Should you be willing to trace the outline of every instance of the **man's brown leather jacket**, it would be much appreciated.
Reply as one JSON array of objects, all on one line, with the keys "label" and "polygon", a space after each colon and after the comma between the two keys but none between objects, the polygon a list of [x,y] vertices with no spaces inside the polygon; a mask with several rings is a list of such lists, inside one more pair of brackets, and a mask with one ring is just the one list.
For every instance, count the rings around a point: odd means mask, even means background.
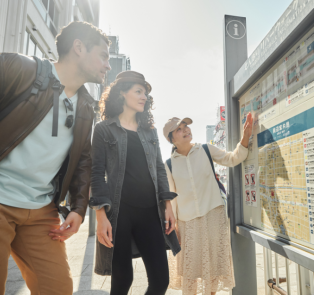
[{"label": "man's brown leather jacket", "polygon": [[[93,108],[94,101],[83,85],[78,92],[78,101],[74,128],[73,133],[73,142],[69,153],[56,177],[57,183],[59,183],[55,200],[57,207],[63,201],[68,191],[70,192],[70,196],[71,210],[79,214],[84,218],[89,198],[89,194],[91,163],[90,153],[91,145],[91,135],[94,115]],[[42,120],[50,110],[53,104],[53,91],[50,84],[46,91],[41,91],[22,102],[8,115],[0,122],[0,161],[6,157],[21,141],[29,135]],[[0,112],[11,103],[33,83],[36,77],[37,63],[31,58],[23,55],[12,53],[2,53],[0,56]]]}]

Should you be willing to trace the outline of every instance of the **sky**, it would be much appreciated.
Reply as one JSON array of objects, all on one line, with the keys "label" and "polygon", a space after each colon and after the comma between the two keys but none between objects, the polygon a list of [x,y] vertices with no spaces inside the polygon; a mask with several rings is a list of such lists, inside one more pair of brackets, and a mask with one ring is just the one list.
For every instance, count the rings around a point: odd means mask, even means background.
[{"label": "sky", "polygon": [[152,85],[152,94],[155,104],[153,113],[159,138],[162,155],[164,160],[170,157],[171,145],[166,140],[163,135],[162,129],[167,120],[173,117],[189,117],[194,121],[191,126],[193,137],[193,142],[206,143],[206,125],[215,125],[217,121],[217,107],[224,105],[224,72],[223,49],[223,21],[224,15],[232,15],[246,17],[248,48],[248,56],[252,53],[293,0],[137,0],[101,0],[100,15],[100,28],[109,35],[119,35],[119,42],[120,52],[130,57],[132,70],[142,73],[147,81]]}]

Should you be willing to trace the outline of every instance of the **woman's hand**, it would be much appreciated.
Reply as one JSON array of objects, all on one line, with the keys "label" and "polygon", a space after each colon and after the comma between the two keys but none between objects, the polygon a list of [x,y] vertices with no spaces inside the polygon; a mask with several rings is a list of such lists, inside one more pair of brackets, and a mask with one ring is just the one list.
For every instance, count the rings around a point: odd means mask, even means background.
[{"label": "woman's hand", "polygon": [[176,222],[172,209],[171,203],[170,201],[166,201],[165,219],[165,221],[169,221],[166,223],[165,224],[166,230],[165,232],[168,236],[174,229],[175,231],[175,226]]},{"label": "woman's hand", "polygon": [[245,125],[244,123],[243,130],[243,136],[241,141],[241,145],[242,145],[247,148],[249,143],[249,140],[252,134],[253,122],[253,117],[251,113],[249,112],[247,115]]},{"label": "woman's hand", "polygon": [[98,241],[102,244],[109,248],[113,248],[112,239],[112,227],[110,222],[107,217],[104,206],[102,209],[96,210],[97,228],[97,233]]}]

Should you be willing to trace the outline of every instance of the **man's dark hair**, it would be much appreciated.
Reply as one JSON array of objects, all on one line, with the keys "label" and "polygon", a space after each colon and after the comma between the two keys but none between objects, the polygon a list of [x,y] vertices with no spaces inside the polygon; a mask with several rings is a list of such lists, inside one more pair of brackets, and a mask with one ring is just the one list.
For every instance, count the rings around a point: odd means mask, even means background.
[{"label": "man's dark hair", "polygon": [[92,24],[85,22],[81,22],[75,21],[66,26],[62,28],[60,32],[56,37],[56,41],[57,51],[60,59],[61,59],[68,54],[70,50],[73,45],[74,40],[78,39],[82,41],[86,47],[89,52],[95,45],[100,45],[100,40],[103,40],[110,47],[110,42],[106,34]]}]

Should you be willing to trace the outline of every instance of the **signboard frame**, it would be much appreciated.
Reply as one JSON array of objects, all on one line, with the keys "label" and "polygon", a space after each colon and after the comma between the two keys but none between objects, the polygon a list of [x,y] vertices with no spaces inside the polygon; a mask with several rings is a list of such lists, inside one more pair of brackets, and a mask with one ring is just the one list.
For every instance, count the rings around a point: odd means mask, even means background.
[{"label": "signboard frame", "polygon": [[[274,34],[274,29],[269,33],[261,43],[268,41],[269,47],[263,52],[258,52],[264,55],[257,64],[248,70],[248,62],[252,61],[252,56],[244,62],[242,67],[230,78],[225,75],[225,97],[227,129],[227,150],[233,150],[240,139],[239,113],[239,105],[238,101],[241,95],[247,91],[287,50],[289,48],[314,25],[314,0],[300,0],[298,1],[293,1],[279,20],[274,27],[279,24],[284,25],[284,32],[278,40],[278,34]],[[260,244],[265,247],[314,272],[314,251],[301,245],[271,234],[248,225],[244,224],[243,214],[242,185],[242,178],[241,167],[229,168],[228,178],[229,196],[231,201],[229,205],[231,229],[239,235],[245,237],[249,240]],[[231,234],[232,242],[232,249],[237,238],[236,235]],[[225,73],[228,61],[225,57]],[[272,36],[272,33],[278,41],[271,40]],[[229,50],[225,45],[225,54]],[[262,45],[258,49],[263,50]],[[293,18],[287,17],[290,14]],[[239,202],[240,206],[235,203]]]}]

